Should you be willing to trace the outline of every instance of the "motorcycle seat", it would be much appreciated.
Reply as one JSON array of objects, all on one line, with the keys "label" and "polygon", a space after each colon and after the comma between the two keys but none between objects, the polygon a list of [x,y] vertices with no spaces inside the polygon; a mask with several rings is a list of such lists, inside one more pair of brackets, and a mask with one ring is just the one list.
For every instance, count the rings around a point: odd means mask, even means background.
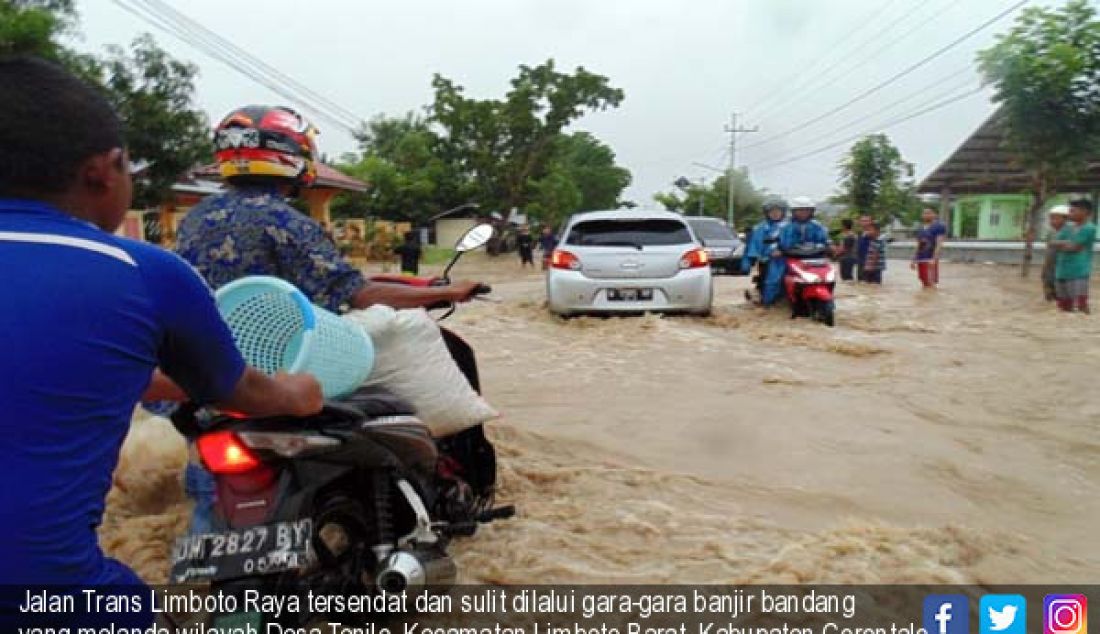
[{"label": "motorcycle seat", "polygon": [[407,402],[383,388],[373,387],[361,387],[351,394],[342,398],[337,401],[340,405],[354,409],[362,413],[367,419],[389,416],[411,415],[416,414],[414,410]]}]

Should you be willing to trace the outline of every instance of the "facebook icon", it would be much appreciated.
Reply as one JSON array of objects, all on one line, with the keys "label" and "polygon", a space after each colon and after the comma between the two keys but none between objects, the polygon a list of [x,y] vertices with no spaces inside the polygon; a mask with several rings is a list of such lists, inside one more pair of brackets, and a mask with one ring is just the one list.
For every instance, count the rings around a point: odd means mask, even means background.
[{"label": "facebook icon", "polygon": [[929,595],[923,601],[923,627],[927,634],[969,634],[969,605],[968,598],[963,595]]}]

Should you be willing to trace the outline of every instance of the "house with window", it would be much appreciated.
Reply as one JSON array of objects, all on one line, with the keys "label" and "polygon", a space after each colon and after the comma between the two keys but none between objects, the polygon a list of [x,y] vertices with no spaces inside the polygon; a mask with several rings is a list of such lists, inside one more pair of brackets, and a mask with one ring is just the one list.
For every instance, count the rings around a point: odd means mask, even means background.
[{"label": "house with window", "polygon": [[[996,111],[917,186],[920,194],[935,194],[940,198],[941,217],[948,226],[950,237],[958,239],[1000,241],[1024,240],[1027,214],[1032,204],[1030,176],[1016,164],[1005,147],[1004,134],[999,115]],[[1059,186],[1060,193],[1044,201],[1044,209],[1081,197],[1091,197],[1095,203],[1100,193],[1100,147],[1097,154],[1076,178]]]},{"label": "house with window", "polygon": [[[133,210],[128,213],[119,231],[121,235],[162,245],[167,248],[173,248],[179,223],[189,210],[206,197],[223,191],[220,173],[216,165],[207,165],[198,168],[180,178],[172,187],[172,197],[154,210]],[[331,201],[341,192],[362,192],[368,189],[367,184],[348,176],[325,164],[318,162],[316,178],[310,186],[301,189],[300,197],[310,216],[322,223],[328,229],[333,228],[330,212]]]},{"label": "house with window", "polygon": [[[1026,216],[1031,207],[1033,197],[1029,194],[1010,194],[979,194],[958,196],[953,202],[951,213],[951,235],[959,239],[1011,241],[1023,239],[1026,223]],[[1064,204],[1070,200],[1070,196],[1063,194],[1048,199],[1044,205],[1044,211],[1058,204]]]}]

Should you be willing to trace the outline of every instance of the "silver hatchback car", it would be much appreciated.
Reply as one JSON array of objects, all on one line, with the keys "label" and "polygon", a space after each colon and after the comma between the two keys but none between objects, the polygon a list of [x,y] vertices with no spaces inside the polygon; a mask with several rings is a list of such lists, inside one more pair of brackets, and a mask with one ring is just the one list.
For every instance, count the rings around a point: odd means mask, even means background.
[{"label": "silver hatchback car", "polygon": [[655,311],[682,312],[703,315],[711,312],[713,293],[712,275],[706,250],[700,245],[690,227],[680,215],[663,211],[622,210],[590,212],[573,215],[565,226],[559,246],[552,254],[546,278],[549,310],[557,315]]}]

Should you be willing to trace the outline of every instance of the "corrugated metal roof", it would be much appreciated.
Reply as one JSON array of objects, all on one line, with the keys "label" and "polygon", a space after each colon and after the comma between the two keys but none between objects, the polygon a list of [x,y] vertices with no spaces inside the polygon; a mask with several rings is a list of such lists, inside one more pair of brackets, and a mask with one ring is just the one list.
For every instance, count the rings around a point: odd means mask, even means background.
[{"label": "corrugated metal roof", "polygon": [[[918,193],[940,193],[947,188],[953,193],[1013,193],[1031,190],[1032,185],[1031,178],[1016,162],[1013,156],[1004,146],[1004,135],[998,112],[995,112],[941,164],[919,184]],[[1100,153],[1089,164],[1088,169],[1077,178],[1059,185],[1059,190],[1065,192],[1090,192],[1100,187]]]}]

